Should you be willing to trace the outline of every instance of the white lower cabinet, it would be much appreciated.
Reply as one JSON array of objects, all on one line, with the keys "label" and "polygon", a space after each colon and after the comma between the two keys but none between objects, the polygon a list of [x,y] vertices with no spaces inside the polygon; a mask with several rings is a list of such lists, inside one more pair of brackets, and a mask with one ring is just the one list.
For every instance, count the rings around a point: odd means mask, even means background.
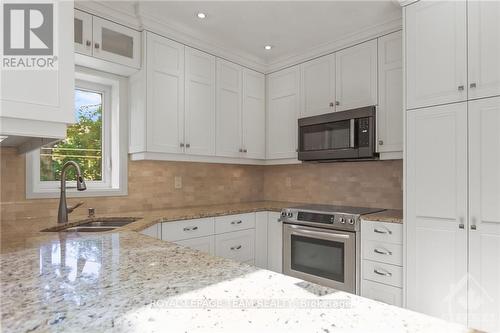
[{"label": "white lower cabinet", "polygon": [[283,238],[282,234],[283,232],[282,223],[279,219],[281,213],[275,212],[269,212],[268,219],[268,244],[267,248],[268,252],[267,259],[268,257],[268,262],[267,269],[280,273],[282,273],[283,265]]},{"label": "white lower cabinet", "polygon": [[403,243],[402,225],[400,224],[363,220],[361,227],[362,267],[361,296],[369,298],[389,304],[398,306],[402,306],[403,292]]},{"label": "white lower cabinet", "polygon": [[216,236],[212,235],[210,236],[195,238],[193,238],[180,241],[176,241],[176,245],[177,244],[197,250],[214,255],[215,255],[215,237]]},{"label": "white lower cabinet", "polygon": [[254,260],[255,244],[255,233],[254,229],[245,230],[221,234],[215,236],[216,245],[215,248],[215,254],[218,256],[243,262]]},{"label": "white lower cabinet", "polygon": [[162,223],[162,235],[161,239],[168,241],[175,241],[206,236],[214,235],[215,233],[214,218],[207,218],[187,220],[171,222],[166,222]]}]

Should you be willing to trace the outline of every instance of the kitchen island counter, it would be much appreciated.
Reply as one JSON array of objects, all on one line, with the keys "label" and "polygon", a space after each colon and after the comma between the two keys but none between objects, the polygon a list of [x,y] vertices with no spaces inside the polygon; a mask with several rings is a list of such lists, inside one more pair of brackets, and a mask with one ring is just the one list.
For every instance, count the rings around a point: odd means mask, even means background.
[{"label": "kitchen island counter", "polygon": [[2,332],[57,331],[109,331],[150,332],[154,331],[189,332],[224,331],[237,332],[332,332],[336,330],[366,331],[447,332],[468,332],[466,328],[434,318],[346,293],[304,282],[300,280],[244,264],[206,254],[167,242],[161,241],[130,231],[99,234],[45,233],[42,239],[0,256],[2,272],[1,276]]}]

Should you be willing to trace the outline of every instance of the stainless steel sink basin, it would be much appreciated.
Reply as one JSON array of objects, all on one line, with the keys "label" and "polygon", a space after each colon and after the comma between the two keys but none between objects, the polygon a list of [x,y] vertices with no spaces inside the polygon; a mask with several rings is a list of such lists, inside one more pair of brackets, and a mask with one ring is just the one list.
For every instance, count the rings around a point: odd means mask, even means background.
[{"label": "stainless steel sink basin", "polygon": [[79,221],[65,225],[61,226],[57,226],[50,228],[42,230],[44,232],[101,232],[110,231],[115,229],[126,225],[141,219],[136,217],[108,217],[106,218],[92,218]]}]

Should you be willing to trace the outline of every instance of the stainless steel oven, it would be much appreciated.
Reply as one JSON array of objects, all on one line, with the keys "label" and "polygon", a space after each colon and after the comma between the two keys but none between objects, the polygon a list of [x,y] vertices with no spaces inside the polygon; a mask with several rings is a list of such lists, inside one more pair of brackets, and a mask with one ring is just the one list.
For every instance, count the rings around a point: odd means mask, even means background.
[{"label": "stainless steel oven", "polygon": [[355,264],[355,254],[356,250],[355,233],[333,230],[285,224],[283,231],[284,241],[283,245],[285,254],[284,257],[284,274],[296,277],[326,286],[345,291],[355,293],[356,289],[355,279],[356,275]]},{"label": "stainless steel oven", "polygon": [[327,161],[342,160],[365,159],[376,159],[378,155],[375,148],[376,106],[370,106],[361,108],[298,119],[298,159],[304,161]]},{"label": "stainless steel oven", "polygon": [[360,216],[380,211],[383,209],[356,207],[324,205],[311,205],[282,209],[280,220],[283,222],[283,273],[292,276],[328,287],[352,293],[359,293],[360,277]]}]

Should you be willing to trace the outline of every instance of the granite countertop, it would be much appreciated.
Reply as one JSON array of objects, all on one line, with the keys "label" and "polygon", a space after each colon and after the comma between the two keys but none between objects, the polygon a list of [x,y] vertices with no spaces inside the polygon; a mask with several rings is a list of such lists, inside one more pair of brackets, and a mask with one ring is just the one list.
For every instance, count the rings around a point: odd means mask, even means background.
[{"label": "granite countertop", "polygon": [[379,212],[371,214],[363,215],[363,219],[374,221],[391,223],[395,223],[402,224],[403,222],[403,210],[396,210],[390,209],[392,210],[386,210]]},{"label": "granite countertop", "polygon": [[1,302],[1,326],[3,332],[60,331],[81,332],[108,331],[125,332],[205,332],[209,331],[240,332],[331,332],[337,330],[367,332],[471,332],[462,326],[396,307],[387,305],[361,297],[308,283],[297,279],[229,260],[213,256],[129,231],[99,234],[45,233],[44,240],[37,243],[25,243],[25,247],[0,255],[2,273],[0,278]]}]

